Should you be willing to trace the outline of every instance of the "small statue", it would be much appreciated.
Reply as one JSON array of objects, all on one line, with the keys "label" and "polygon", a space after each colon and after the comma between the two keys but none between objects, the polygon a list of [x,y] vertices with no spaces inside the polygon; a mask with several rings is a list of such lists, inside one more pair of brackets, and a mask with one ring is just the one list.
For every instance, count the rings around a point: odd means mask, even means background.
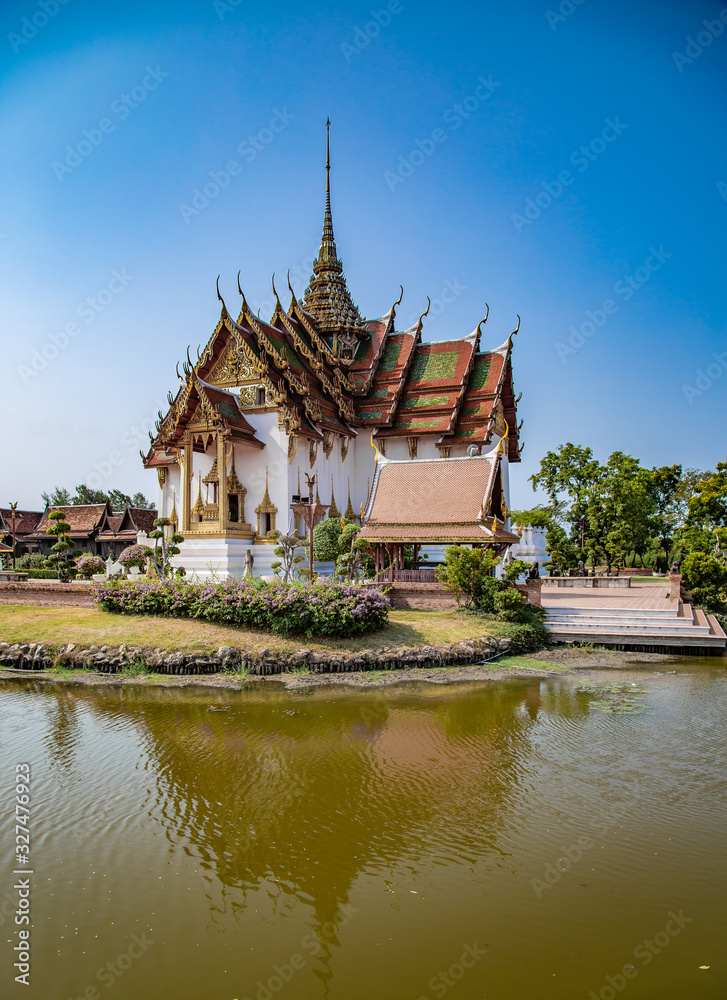
[{"label": "small statue", "polygon": [[677,575],[680,573],[680,560],[675,560],[670,569],[670,573]]},{"label": "small statue", "polygon": [[250,548],[245,550],[243,578],[251,578],[253,574],[254,557]]},{"label": "small statue", "polygon": [[588,572],[586,568],[583,560],[578,560],[578,577],[588,577]]},{"label": "small statue", "polygon": [[527,579],[532,580],[539,579],[540,575],[539,568],[539,564],[536,560],[533,564],[528,574]]},{"label": "small statue", "polygon": [[552,559],[551,562],[550,572],[550,576],[556,577],[561,575],[561,571],[559,565],[556,560]]}]

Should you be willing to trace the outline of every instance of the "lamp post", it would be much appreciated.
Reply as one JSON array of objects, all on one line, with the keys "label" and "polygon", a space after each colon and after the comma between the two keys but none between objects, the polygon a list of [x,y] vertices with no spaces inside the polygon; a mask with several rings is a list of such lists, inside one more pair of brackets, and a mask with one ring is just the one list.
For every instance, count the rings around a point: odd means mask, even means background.
[{"label": "lamp post", "polygon": [[313,494],[316,478],[306,473],[306,477],[308,489],[308,503],[291,503],[290,507],[296,516],[302,516],[308,532],[309,566],[308,573],[309,581],[312,582],[314,578],[313,567],[313,534],[315,526],[325,515],[330,505],[321,503],[315,499]]},{"label": "lamp post", "polygon": [[10,503],[9,506],[11,513],[11,526],[12,548],[12,555],[13,573],[16,569],[16,555],[15,551],[16,543],[16,533],[17,515],[16,513],[18,505],[18,501],[14,503]]}]

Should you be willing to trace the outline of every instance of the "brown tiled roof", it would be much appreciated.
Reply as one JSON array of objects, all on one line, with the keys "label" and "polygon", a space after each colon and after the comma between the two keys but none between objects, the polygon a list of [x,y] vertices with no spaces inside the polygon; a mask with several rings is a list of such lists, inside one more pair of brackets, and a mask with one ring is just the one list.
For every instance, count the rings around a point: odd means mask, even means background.
[{"label": "brown tiled roof", "polygon": [[[37,511],[25,511],[15,510],[16,524],[15,532],[18,537],[32,533],[37,527],[43,516],[43,512]],[[12,524],[12,511],[8,508],[0,508],[0,521],[2,521],[9,532]]]},{"label": "brown tiled roof", "polygon": [[55,511],[63,511],[65,521],[70,527],[70,536],[87,537],[99,526],[108,509],[106,503],[98,505],[75,505],[49,508],[44,512],[36,530],[33,534],[34,537],[46,537],[47,529],[50,525],[49,514]]},{"label": "brown tiled roof", "polygon": [[137,530],[142,530],[148,534],[153,528],[153,523],[158,517],[158,510],[154,509],[129,508],[129,512],[135,525]]},{"label": "brown tiled roof", "polygon": [[494,542],[518,543],[519,536],[499,527],[494,535],[477,525],[455,525],[444,522],[437,524],[403,524],[392,526],[366,526],[359,536],[369,541],[395,542],[399,541],[410,542],[437,543],[441,544],[450,543],[456,544]]},{"label": "brown tiled roof", "polygon": [[366,526],[408,524],[475,524],[480,516],[483,504],[487,505],[492,488],[497,461],[496,456],[477,456],[465,458],[412,460],[396,462],[379,459],[366,520]]}]

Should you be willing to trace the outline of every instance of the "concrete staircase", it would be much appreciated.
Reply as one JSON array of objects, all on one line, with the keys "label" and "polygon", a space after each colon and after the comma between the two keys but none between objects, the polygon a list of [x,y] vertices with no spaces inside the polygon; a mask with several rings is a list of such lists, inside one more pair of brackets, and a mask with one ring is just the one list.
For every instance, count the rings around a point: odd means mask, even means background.
[{"label": "concrete staircase", "polygon": [[545,623],[554,641],[561,642],[576,641],[627,649],[637,649],[655,652],[688,653],[721,655],[725,650],[727,638],[715,617],[678,600],[672,608],[646,609],[633,609],[611,606],[567,607],[547,608]]}]

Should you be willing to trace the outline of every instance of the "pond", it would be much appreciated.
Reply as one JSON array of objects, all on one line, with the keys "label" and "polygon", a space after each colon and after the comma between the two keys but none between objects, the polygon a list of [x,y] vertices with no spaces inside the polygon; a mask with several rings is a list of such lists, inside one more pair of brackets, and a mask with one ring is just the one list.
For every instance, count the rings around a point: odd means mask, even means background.
[{"label": "pond", "polygon": [[[239,692],[121,685],[91,688],[23,679],[0,682],[3,884],[0,996],[48,1000],[221,1000],[423,998],[612,998],[714,998],[727,996],[727,966],[724,947],[727,672],[722,661],[708,660],[479,684],[401,686],[359,690],[334,686],[290,692],[271,682]],[[30,766],[30,866],[14,860],[15,777],[17,764]],[[29,926],[30,987],[14,981],[19,929]],[[17,906],[30,911],[30,924],[15,926]],[[18,885],[31,888],[22,905]]]}]

